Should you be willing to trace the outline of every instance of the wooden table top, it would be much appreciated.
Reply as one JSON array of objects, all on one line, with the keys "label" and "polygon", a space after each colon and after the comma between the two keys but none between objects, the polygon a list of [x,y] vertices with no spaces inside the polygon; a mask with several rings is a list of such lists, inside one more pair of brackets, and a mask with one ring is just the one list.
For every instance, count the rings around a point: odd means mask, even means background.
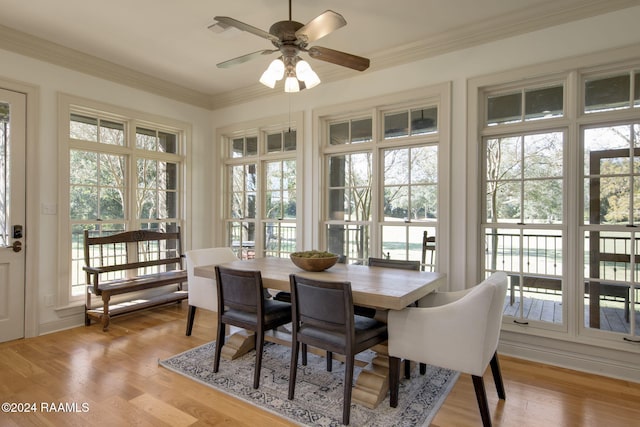
[{"label": "wooden table top", "polygon": [[[329,269],[322,272],[307,272],[294,265],[289,258],[266,257],[249,260],[241,260],[222,264],[223,266],[242,270],[261,270],[263,285],[267,288],[286,291],[290,288],[288,276],[292,273],[314,279],[332,281],[347,281],[351,282],[354,304],[381,309],[391,309],[400,310],[439,288],[444,282],[445,274],[439,273],[407,270],[347,264],[337,264]],[[215,278],[214,265],[194,267],[194,274],[202,277]]]}]

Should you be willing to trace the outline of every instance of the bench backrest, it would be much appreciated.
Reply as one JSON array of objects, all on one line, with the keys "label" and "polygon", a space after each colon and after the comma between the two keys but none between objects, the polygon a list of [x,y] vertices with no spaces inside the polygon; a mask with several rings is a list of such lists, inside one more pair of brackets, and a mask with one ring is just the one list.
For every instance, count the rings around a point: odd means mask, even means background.
[{"label": "bench backrest", "polygon": [[129,231],[103,236],[91,237],[88,230],[84,230],[84,249],[85,267],[99,269],[99,273],[106,273],[125,270],[152,269],[164,268],[170,270],[182,269],[181,234],[179,226],[177,232],[161,232],[146,230]]}]

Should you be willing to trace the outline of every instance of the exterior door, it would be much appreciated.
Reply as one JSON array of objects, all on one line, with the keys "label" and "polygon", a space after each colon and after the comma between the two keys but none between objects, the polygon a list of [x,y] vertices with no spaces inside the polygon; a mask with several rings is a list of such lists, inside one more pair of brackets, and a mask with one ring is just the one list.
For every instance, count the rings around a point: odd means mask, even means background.
[{"label": "exterior door", "polygon": [[0,89],[0,343],[24,337],[25,319],[25,251],[22,245],[24,240],[25,210],[26,193],[25,180],[26,130],[26,94]]}]

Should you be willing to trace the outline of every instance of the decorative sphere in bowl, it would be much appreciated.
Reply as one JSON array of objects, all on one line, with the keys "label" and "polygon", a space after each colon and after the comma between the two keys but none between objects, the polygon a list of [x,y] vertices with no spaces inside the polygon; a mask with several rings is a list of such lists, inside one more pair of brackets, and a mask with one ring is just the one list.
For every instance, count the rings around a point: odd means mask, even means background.
[{"label": "decorative sphere in bowl", "polygon": [[338,261],[338,256],[332,253],[324,251],[312,250],[311,251],[295,252],[290,254],[290,257],[293,263],[298,267],[306,271],[313,272],[318,272],[323,271],[333,266]]}]

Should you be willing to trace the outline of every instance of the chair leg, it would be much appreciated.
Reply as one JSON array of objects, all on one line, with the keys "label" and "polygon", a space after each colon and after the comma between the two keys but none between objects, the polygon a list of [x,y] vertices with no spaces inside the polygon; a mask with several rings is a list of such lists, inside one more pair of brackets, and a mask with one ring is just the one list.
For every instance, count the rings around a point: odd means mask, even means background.
[{"label": "chair leg", "polygon": [[253,388],[258,390],[259,386],[261,367],[263,351],[264,343],[264,331],[262,330],[260,331],[256,331],[256,356],[254,376]]},{"label": "chair leg", "polygon": [[490,364],[498,396],[501,400],[506,400],[506,396],[503,382],[501,372],[497,355],[497,351],[491,359]]},{"label": "chair leg", "polygon": [[307,365],[307,344],[303,343],[302,344],[302,365],[305,366]]},{"label": "chair leg", "polygon": [[195,306],[189,305],[189,308],[187,318],[186,332],[186,336],[191,336],[196,311],[197,307]]},{"label": "chair leg", "polygon": [[491,418],[489,410],[487,398],[484,384],[483,377],[481,376],[472,375],[472,378],[475,390],[477,400],[483,424],[484,427],[492,427]]},{"label": "chair leg", "polygon": [[300,345],[297,340],[292,342],[291,359],[290,371],[289,384],[288,399],[291,400],[294,398],[295,387],[297,371],[298,355]]},{"label": "chair leg", "polygon": [[390,399],[390,407],[397,407],[398,402],[399,386],[400,368],[401,360],[400,358],[389,356],[389,377]]},{"label": "chair leg", "polygon": [[426,364],[424,363],[420,363],[419,366],[419,371],[421,375],[425,375],[426,373]]},{"label": "chair leg", "polygon": [[411,367],[411,361],[407,359],[405,359],[404,362],[404,373],[405,379],[410,379]]},{"label": "chair leg", "polygon": [[327,367],[326,368],[327,372],[332,372],[332,363],[333,355],[331,351],[327,351],[326,354],[326,363]]},{"label": "chair leg", "polygon": [[221,353],[221,350],[224,344],[225,336],[224,337],[225,331],[225,324],[218,318],[218,324],[217,337],[215,353],[214,360],[214,366],[213,370],[215,374],[218,372]]},{"label": "chair leg", "polygon": [[351,355],[345,355],[345,377],[344,388],[343,411],[343,424],[348,426],[350,418],[350,413],[351,399],[353,383],[354,355],[350,354]]}]

